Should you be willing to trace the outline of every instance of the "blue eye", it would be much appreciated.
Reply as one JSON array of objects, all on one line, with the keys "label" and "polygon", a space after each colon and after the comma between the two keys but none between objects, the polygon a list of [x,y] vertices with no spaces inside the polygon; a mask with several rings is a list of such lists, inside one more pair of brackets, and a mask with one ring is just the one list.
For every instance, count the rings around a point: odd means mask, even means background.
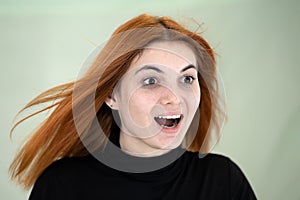
[{"label": "blue eye", "polygon": [[153,77],[149,77],[149,78],[144,79],[143,84],[146,85],[152,85],[157,83],[157,79]]},{"label": "blue eye", "polygon": [[184,76],[183,78],[182,76],[181,82],[187,84],[192,84],[195,79],[193,76]]}]

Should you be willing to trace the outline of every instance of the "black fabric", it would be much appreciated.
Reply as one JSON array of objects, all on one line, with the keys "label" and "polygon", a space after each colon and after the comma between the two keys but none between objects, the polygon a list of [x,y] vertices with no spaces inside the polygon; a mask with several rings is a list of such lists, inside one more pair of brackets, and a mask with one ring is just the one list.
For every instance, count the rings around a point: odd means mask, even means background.
[{"label": "black fabric", "polygon": [[174,200],[179,199],[186,200],[203,199],[201,200],[251,199],[256,199],[255,195],[248,181],[238,166],[227,157],[215,154],[209,154],[200,159],[197,153],[185,152],[181,157],[164,168],[150,172],[142,173],[132,173],[122,172],[111,168],[101,163],[91,155],[79,158],[65,158],[55,162],[46,169],[36,182],[30,194],[29,200],[88,200],[119,199],[132,200],[136,199],[151,200]]}]

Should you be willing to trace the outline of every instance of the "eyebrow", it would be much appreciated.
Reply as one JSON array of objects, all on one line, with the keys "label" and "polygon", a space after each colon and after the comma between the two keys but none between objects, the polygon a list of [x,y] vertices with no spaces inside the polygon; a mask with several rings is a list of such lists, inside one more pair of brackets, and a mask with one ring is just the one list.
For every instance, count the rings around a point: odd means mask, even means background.
[{"label": "eyebrow", "polygon": [[[162,70],[154,66],[148,65],[146,65],[144,66],[135,72],[135,75],[139,72],[143,70],[153,70],[159,73],[164,73]],[[185,67],[180,71],[181,73],[191,68],[195,69],[197,68],[193,65],[189,65]]]},{"label": "eyebrow", "polygon": [[135,72],[135,74],[136,74],[141,71],[144,70],[149,70],[147,69],[153,70],[159,73],[165,73],[163,71],[158,68],[154,66],[148,65],[146,65],[144,66]]},{"label": "eyebrow", "polygon": [[196,67],[193,65],[189,65],[185,67],[180,71],[181,73],[191,68],[195,69],[196,71]]}]

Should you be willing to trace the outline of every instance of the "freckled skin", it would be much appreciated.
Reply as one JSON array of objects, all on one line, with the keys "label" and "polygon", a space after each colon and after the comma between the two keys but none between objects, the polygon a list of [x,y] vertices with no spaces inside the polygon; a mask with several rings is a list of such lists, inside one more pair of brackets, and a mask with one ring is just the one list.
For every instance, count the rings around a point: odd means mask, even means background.
[{"label": "freckled skin", "polygon": [[[200,102],[200,88],[197,78],[196,60],[193,52],[184,42],[156,42],[151,44],[145,49],[140,57],[132,62],[128,72],[124,75],[115,89],[111,98],[107,99],[107,104],[113,105],[113,109],[118,110],[122,125],[120,133],[120,142],[121,148],[129,153],[137,155],[146,156],[159,155],[177,147],[181,144]],[[175,133],[166,133],[158,123],[154,120],[154,116],[162,115],[183,114],[183,119]],[[196,67],[181,71],[186,67],[191,65]],[[156,70],[145,68],[144,66],[153,66]]]}]

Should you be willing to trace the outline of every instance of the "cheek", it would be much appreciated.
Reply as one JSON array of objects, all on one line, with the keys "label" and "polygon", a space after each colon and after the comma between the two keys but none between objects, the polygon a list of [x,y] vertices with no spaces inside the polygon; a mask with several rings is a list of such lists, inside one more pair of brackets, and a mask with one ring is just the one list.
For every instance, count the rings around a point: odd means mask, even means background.
[{"label": "cheek", "polygon": [[199,85],[198,84],[194,86],[193,89],[193,95],[197,105],[199,105],[201,97],[201,90]]},{"label": "cheek", "polygon": [[183,91],[182,94],[183,98],[185,99],[189,106],[189,107],[194,109],[198,108],[199,104],[200,104],[201,94],[200,88],[196,86],[197,87],[194,87],[190,90]]},{"label": "cheek", "polygon": [[195,97],[198,105],[199,105],[201,98],[201,92],[199,87],[195,93]]},{"label": "cheek", "polygon": [[151,112],[152,110],[156,104],[158,99],[154,93],[150,92],[145,92],[141,89],[139,89],[132,93],[132,94],[129,98],[129,107],[128,105],[129,110],[129,114],[132,120],[136,123],[140,125],[149,125],[149,122],[150,124],[152,119]]}]

